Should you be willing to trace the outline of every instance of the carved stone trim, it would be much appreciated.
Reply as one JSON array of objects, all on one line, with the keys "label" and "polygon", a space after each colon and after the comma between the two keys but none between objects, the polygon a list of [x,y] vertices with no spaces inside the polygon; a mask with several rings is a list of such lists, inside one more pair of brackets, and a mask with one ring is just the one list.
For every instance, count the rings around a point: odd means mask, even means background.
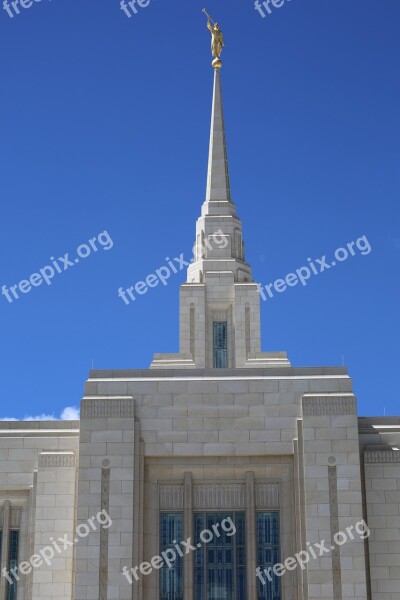
[{"label": "carved stone trim", "polygon": [[192,359],[195,360],[195,329],[196,331],[195,324],[195,306],[191,304],[190,309],[190,352],[192,356]]},{"label": "carved stone trim", "polygon": [[10,521],[9,523],[10,529],[18,529],[20,528],[21,516],[21,508],[11,508],[10,515]]},{"label": "carved stone trim", "polygon": [[39,455],[38,468],[68,468],[75,467],[75,453],[64,453],[50,452],[48,453],[42,453]]},{"label": "carved stone trim", "polygon": [[366,451],[364,454],[364,460],[365,464],[388,464],[392,463],[393,464],[400,463],[400,451]]},{"label": "carved stone trim", "polygon": [[[101,526],[100,531],[100,545],[99,568],[99,600],[107,600],[108,596],[108,534],[108,530]],[[103,463],[103,467],[101,471],[101,510],[109,514],[110,504],[110,474],[109,461],[104,459]]]},{"label": "carved stone trim", "polygon": [[341,562],[340,559],[340,546],[334,543],[334,535],[339,532],[338,500],[337,471],[337,466],[329,466],[328,469],[329,494],[330,512],[331,544],[332,542],[332,563],[333,585],[333,596],[334,600],[342,600]]},{"label": "carved stone trim", "polygon": [[213,311],[212,316],[212,321],[215,322],[227,322],[228,320],[228,311]]},{"label": "carved stone trim", "polygon": [[246,488],[245,483],[228,483],[224,484],[214,483],[195,484],[193,487],[194,495],[194,508],[206,510],[209,509],[245,509]]},{"label": "carved stone trim", "polygon": [[357,415],[356,400],[354,396],[303,396],[303,416],[329,416],[352,415]]},{"label": "carved stone trim", "polygon": [[250,306],[246,306],[245,309],[245,329],[246,351],[246,357],[248,357],[250,353],[251,347],[251,325],[250,310]]},{"label": "carved stone trim", "polygon": [[81,419],[102,418],[134,418],[135,405],[133,398],[129,399],[115,399],[112,398],[108,399],[83,399],[81,407]]},{"label": "carved stone trim", "polygon": [[[199,483],[193,485],[193,494],[194,508],[203,510],[224,508],[229,509],[245,509],[245,483]],[[279,482],[264,482],[255,484],[256,509],[280,509],[281,489]],[[184,484],[159,484],[159,504],[160,510],[184,510]]]},{"label": "carved stone trim", "polygon": [[[12,508],[10,509],[9,518],[9,528],[12,529],[18,529],[20,528],[21,520],[21,507],[16,507],[18,508]],[[3,529],[4,525],[4,509],[0,509],[0,528]]]},{"label": "carved stone trim", "polygon": [[[293,461],[293,457],[288,455],[270,455],[268,456],[260,456],[257,460],[259,464],[284,465],[291,465]],[[170,465],[171,459],[167,457],[150,457],[146,457],[146,463],[152,466],[159,465]],[[224,399],[224,394],[215,394],[215,405],[217,405],[220,399]],[[257,420],[252,418],[247,417],[243,417],[242,419],[248,418],[250,421],[243,421],[243,425],[251,422]],[[235,417],[235,421],[236,421],[242,417]],[[208,406],[204,406],[204,408],[208,409]],[[199,409],[202,409],[201,405]],[[189,406],[189,412],[191,409]]]},{"label": "carved stone trim", "polygon": [[280,497],[281,499],[280,482],[272,483],[266,483],[255,483],[255,497],[256,509],[280,509]]},{"label": "carved stone trim", "polygon": [[184,484],[159,484],[159,506],[161,510],[184,510]]}]

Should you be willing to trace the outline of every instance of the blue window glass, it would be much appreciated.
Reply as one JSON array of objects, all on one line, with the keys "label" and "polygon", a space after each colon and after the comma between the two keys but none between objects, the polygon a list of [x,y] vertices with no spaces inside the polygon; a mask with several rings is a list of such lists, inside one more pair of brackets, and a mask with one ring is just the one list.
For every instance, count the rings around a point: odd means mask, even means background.
[{"label": "blue window glass", "polygon": [[269,579],[264,572],[263,577],[265,584],[257,577],[258,594],[256,600],[281,600],[280,578],[275,575],[272,570],[273,566],[280,562],[280,527],[279,512],[257,512],[256,518],[257,538],[257,564],[263,572],[265,569],[269,574]]},{"label": "blue window glass", "polygon": [[[200,544],[200,547],[196,550],[194,560],[194,600],[246,600],[246,557],[245,534],[245,512],[232,513],[195,513],[194,524],[195,541],[194,545]],[[227,524],[225,533],[221,527],[218,528],[219,537],[214,531],[212,527],[229,518],[234,525],[234,528]],[[207,529],[213,536],[208,543],[203,542],[200,536]],[[232,534],[236,528],[236,533]]]},{"label": "blue window glass", "polygon": [[214,368],[227,368],[227,322],[213,322],[213,364]]},{"label": "blue window glass", "polygon": [[[18,563],[19,541],[19,530],[10,530],[9,549],[8,571],[11,572],[11,569],[17,567]],[[16,600],[17,596],[17,582],[11,573],[10,574],[11,578],[13,579],[13,583],[8,583],[7,590],[7,600]]]},{"label": "blue window glass", "polygon": [[177,557],[170,568],[163,566],[160,570],[160,600],[183,600],[183,568],[182,559],[174,548],[175,543],[179,544],[183,539],[183,513],[161,513],[160,518],[160,555],[164,550],[173,549]]}]

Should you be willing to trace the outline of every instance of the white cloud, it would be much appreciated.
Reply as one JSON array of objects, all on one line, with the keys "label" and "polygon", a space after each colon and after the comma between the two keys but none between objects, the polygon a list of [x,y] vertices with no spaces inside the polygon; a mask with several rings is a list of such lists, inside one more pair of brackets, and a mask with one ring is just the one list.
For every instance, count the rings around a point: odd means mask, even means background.
[{"label": "white cloud", "polygon": [[10,418],[0,418],[0,421],[45,421],[68,420],[79,420],[79,409],[76,407],[70,406],[63,409],[59,418],[54,415],[49,415],[43,414],[35,416],[26,416],[22,419]]},{"label": "white cloud", "polygon": [[54,415],[55,414],[51,415],[41,414],[42,415],[32,416],[25,416],[24,419],[21,420],[25,421],[53,421],[57,420]]},{"label": "white cloud", "polygon": [[79,420],[80,418],[80,410],[76,407],[67,407],[62,411],[61,416],[61,420]]}]

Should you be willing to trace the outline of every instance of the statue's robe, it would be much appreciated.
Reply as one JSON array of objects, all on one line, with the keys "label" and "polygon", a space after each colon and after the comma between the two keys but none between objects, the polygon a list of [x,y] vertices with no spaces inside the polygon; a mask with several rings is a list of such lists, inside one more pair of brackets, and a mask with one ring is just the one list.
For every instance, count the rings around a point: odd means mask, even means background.
[{"label": "statue's robe", "polygon": [[212,33],[211,46],[212,55],[217,58],[220,58],[222,51],[224,43],[223,42],[223,35],[221,30],[215,30],[213,26],[208,22],[207,26]]}]

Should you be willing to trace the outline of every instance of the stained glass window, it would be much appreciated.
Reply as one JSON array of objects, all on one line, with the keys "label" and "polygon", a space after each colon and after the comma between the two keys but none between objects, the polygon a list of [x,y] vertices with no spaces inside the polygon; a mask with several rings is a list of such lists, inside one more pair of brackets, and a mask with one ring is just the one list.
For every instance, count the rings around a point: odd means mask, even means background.
[{"label": "stained glass window", "polygon": [[175,542],[179,545],[183,539],[183,513],[161,513],[160,518],[160,554],[169,549],[173,550],[177,556],[176,560],[172,563],[170,569],[165,564],[160,571],[160,600],[183,600],[183,568],[182,559],[174,548]]},{"label": "stained glass window", "polygon": [[258,588],[257,593],[257,600],[281,600],[280,582],[280,578],[275,575],[272,570],[273,566],[280,562],[280,529],[279,512],[257,512],[256,518],[257,536],[257,564],[262,571],[266,570],[269,576],[265,573],[262,574],[265,584],[258,578],[257,583]]},{"label": "stained glass window", "polygon": [[213,322],[213,354],[214,358],[213,362],[214,368],[227,368],[227,322]]},{"label": "stained glass window", "polygon": [[[230,513],[195,513],[195,544],[201,544],[195,552],[194,563],[194,600],[246,600],[246,555],[245,532],[245,512]],[[227,519],[231,521],[225,521],[225,532],[220,526],[217,530],[218,534],[214,531],[213,527]],[[206,530],[212,534],[204,536]],[[210,538],[208,542],[203,541],[202,537],[206,540]]]},{"label": "stained glass window", "polygon": [[12,579],[13,579],[13,583],[8,583],[7,596],[7,600],[16,600],[17,596],[17,582],[11,573],[11,569],[16,567],[18,564],[19,538],[19,530],[10,530],[9,547],[9,553],[8,570]]}]

